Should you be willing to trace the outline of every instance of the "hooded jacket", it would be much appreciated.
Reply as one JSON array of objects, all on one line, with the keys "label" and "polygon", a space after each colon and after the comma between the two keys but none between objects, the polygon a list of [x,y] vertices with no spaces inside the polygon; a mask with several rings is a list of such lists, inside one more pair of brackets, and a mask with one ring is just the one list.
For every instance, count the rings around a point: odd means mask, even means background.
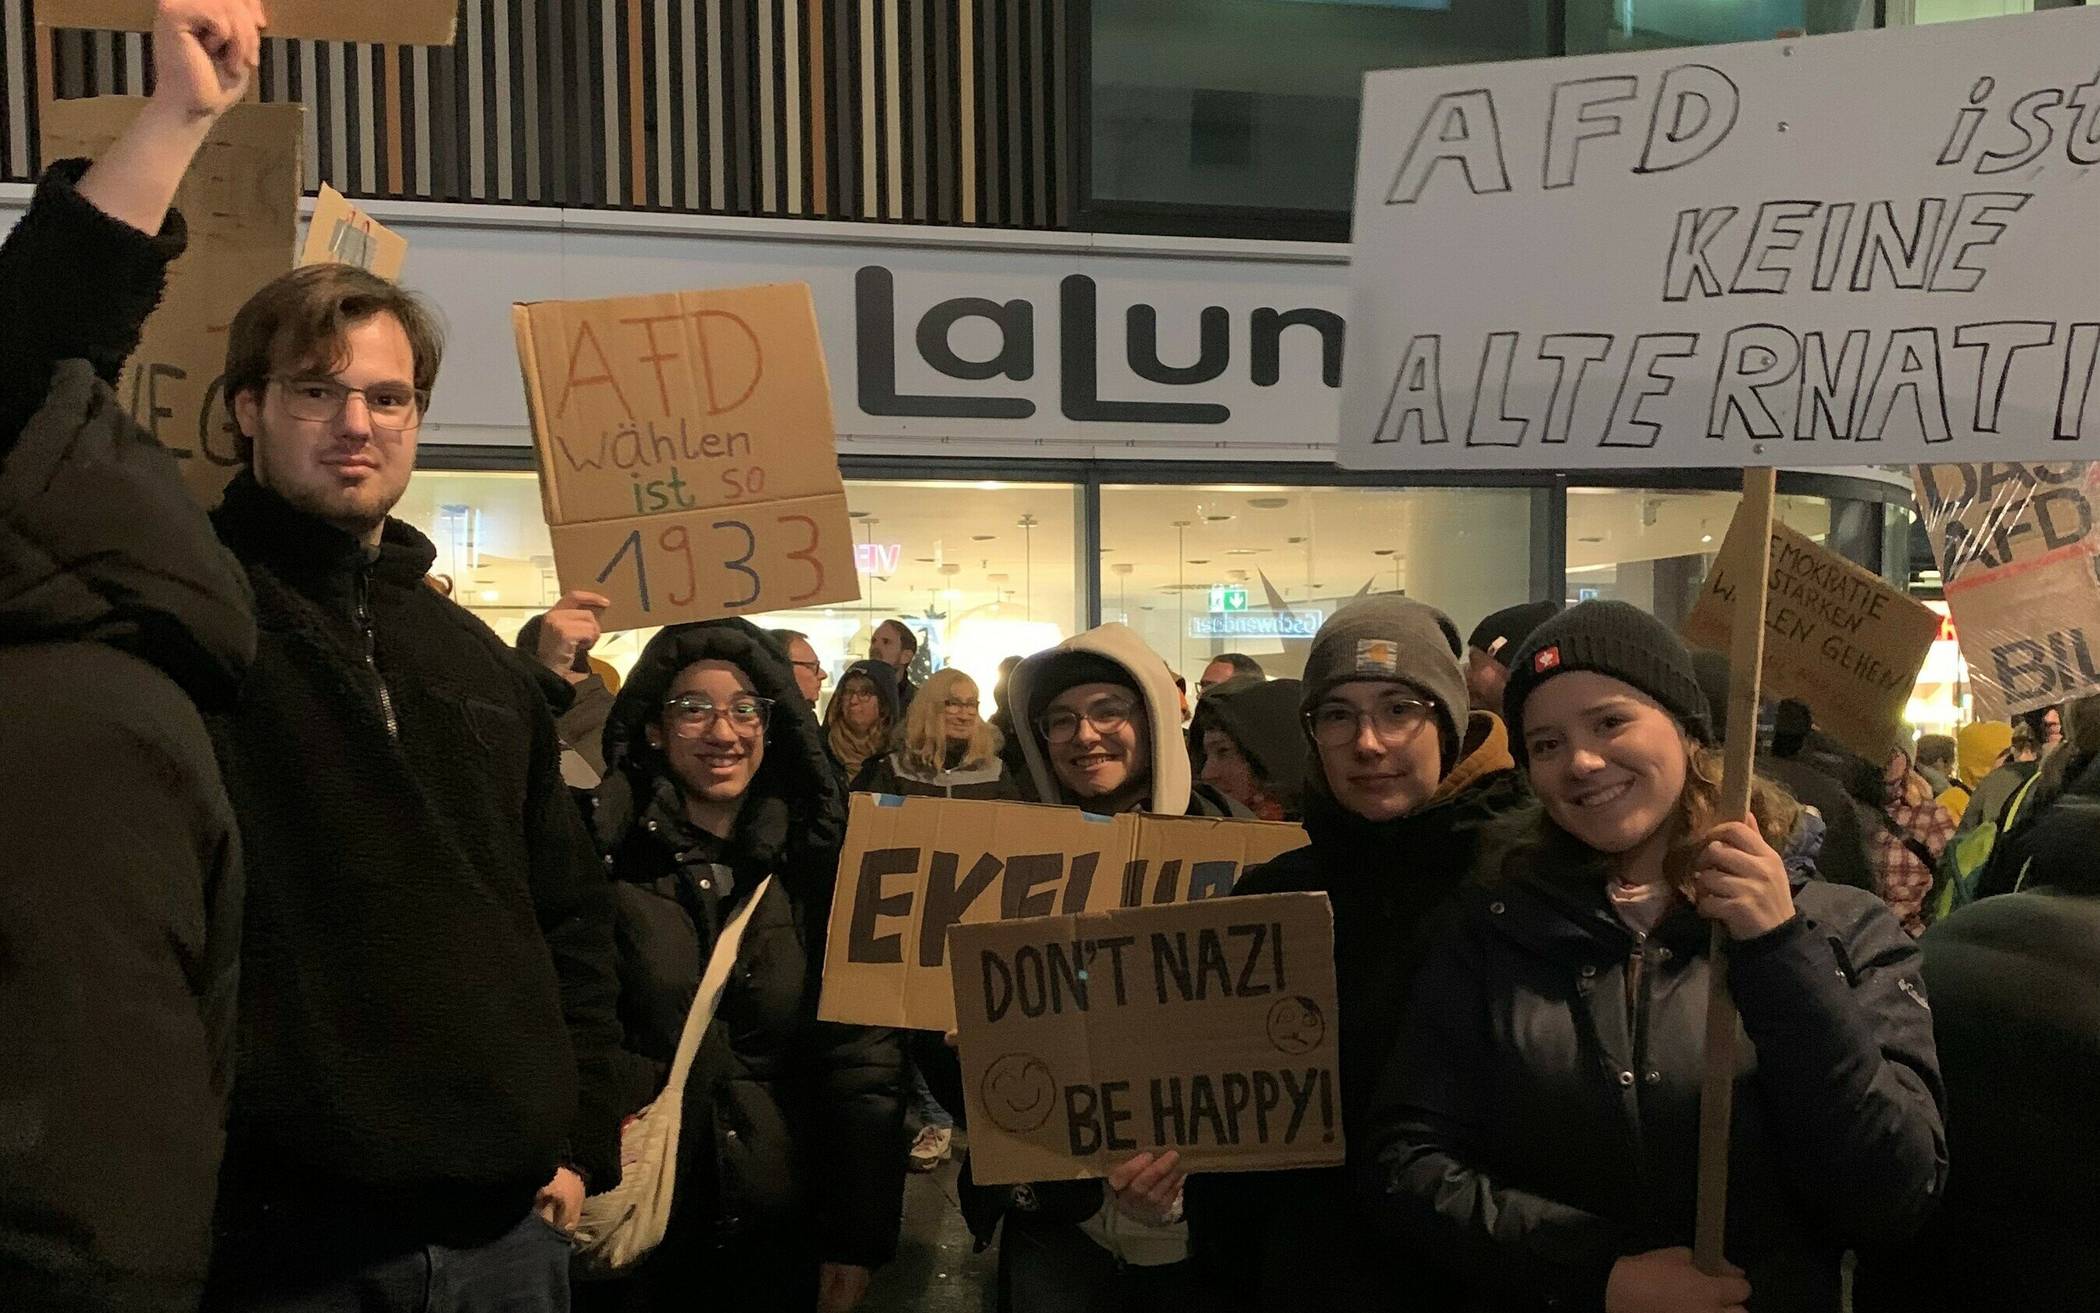
[{"label": "hooded jacket", "polygon": [[0,1290],[10,1311],[168,1313],[195,1308],[203,1286],[233,1058],[241,895],[238,833],[200,712],[230,705],[257,641],[248,583],[182,485],[174,460],[128,417],[111,388],[185,241],[178,214],[153,238],[103,214],[74,191],[84,162],[55,164],[0,252],[0,778],[0,862],[0,1196]]},{"label": "hooded jacket", "polygon": [[[845,804],[813,712],[798,694],[791,667],[761,630],[735,619],[668,627],[651,640],[616,696],[602,742],[609,772],[597,792],[594,827],[614,882],[622,1023],[626,1036],[621,1109],[635,1111],[659,1094],[714,941],[731,912],[769,875],[774,881],[753,912],[728,986],[700,1047],[685,1093],[673,1233],[650,1263],[675,1269],[681,1252],[802,1250],[807,1239],[821,1260],[875,1268],[892,1256],[897,1242],[905,1167],[901,1091],[902,1044],[894,1031],[821,1022],[816,1018],[831,897],[845,825]],[[702,658],[733,662],[773,704],[761,762],[727,842],[691,826],[664,757],[645,735],[679,671]]]},{"label": "hooded jacket", "polygon": [[[1193,786],[1186,741],[1180,733],[1179,695],[1165,663],[1127,626],[1110,622],[1025,659],[1010,676],[1008,697],[1035,796],[1047,803],[1084,806],[1058,782],[1036,722],[1044,706],[1057,694],[1047,686],[1056,680],[1055,664],[1076,655],[1112,664],[1138,694],[1149,725],[1151,790],[1140,810],[1163,815],[1246,816],[1245,810],[1205,786]],[[1188,1256],[1186,1227],[1146,1227],[1124,1218],[1106,1199],[1105,1186],[1093,1180],[1044,1182],[1019,1187],[974,1185],[966,1160],[961,1181],[963,1212],[981,1247],[988,1243],[1002,1217],[1011,1212],[1025,1213],[1041,1224],[1076,1224],[1089,1238],[1127,1263],[1146,1267],[1178,1262]]]},{"label": "hooded jacket", "polygon": [[[1392,821],[1370,822],[1340,806],[1328,788],[1315,749],[1308,754],[1305,826],[1312,843],[1245,873],[1233,893],[1324,892],[1333,903],[1343,1117],[1354,1163],[1368,1145],[1353,1129],[1366,1124],[1376,1082],[1398,1041],[1416,973],[1444,907],[1491,847],[1498,820],[1524,804],[1528,794],[1498,716],[1471,712],[1456,766],[1421,807]],[[1391,1308],[1395,1290],[1407,1290],[1410,1306],[1443,1307],[1430,1295],[1432,1275],[1421,1252],[1394,1245],[1355,1195],[1348,1167],[1246,1175],[1200,1175],[1189,1180],[1187,1209],[1193,1246],[1206,1286],[1228,1306],[1260,1313],[1338,1313]]]},{"label": "hooded jacket", "polygon": [[1257,675],[1238,676],[1210,690],[1197,703],[1189,729],[1190,756],[1199,780],[1204,757],[1203,740],[1212,727],[1224,731],[1256,770],[1264,784],[1264,791],[1282,807],[1285,819],[1296,819],[1304,809],[1303,792],[1307,769],[1306,740],[1300,717],[1301,682],[1294,679],[1269,680]]},{"label": "hooded jacket", "polygon": [[[1452,1310],[1601,1310],[1611,1267],[1620,1257],[1692,1243],[1702,1060],[1710,977],[1710,924],[1682,903],[1643,940],[1608,910],[1603,870],[1569,841],[1544,841],[1513,851],[1498,878],[1459,892],[1455,929],[1438,937],[1419,972],[1400,1049],[1352,1138],[1368,1168],[1358,1183],[1394,1236],[1442,1259],[1469,1292]],[[1943,1099],[1916,947],[1874,894],[1794,874],[1795,917],[1764,936],[1730,945],[1730,983],[1740,1011],[1725,1255],[1748,1273],[1753,1313],[1837,1313],[1844,1250],[1908,1238],[1932,1211],[1947,1177]]]},{"label": "hooded jacket", "polygon": [[891,738],[901,723],[902,711],[895,668],[884,662],[867,659],[853,663],[841,676],[837,688],[842,688],[847,678],[858,675],[868,679],[874,688],[889,731],[860,762],[846,762],[831,740],[833,733],[843,731],[844,708],[836,687],[823,724],[827,753],[842,784],[849,783],[868,762],[879,758],[889,751]]},{"label": "hooded jacket", "polygon": [[1138,693],[1148,721],[1151,752],[1150,771],[1151,790],[1142,810],[1163,815],[1246,815],[1245,811],[1206,786],[1194,784],[1186,744],[1181,734],[1179,695],[1166,664],[1128,626],[1111,622],[1085,632],[1024,660],[1011,675],[1009,699],[1017,712],[1016,731],[1035,796],[1045,802],[1084,806],[1080,800],[1070,797],[1057,778],[1036,720],[1048,698],[1038,692],[1057,659],[1075,653],[1101,658],[1118,666]]}]

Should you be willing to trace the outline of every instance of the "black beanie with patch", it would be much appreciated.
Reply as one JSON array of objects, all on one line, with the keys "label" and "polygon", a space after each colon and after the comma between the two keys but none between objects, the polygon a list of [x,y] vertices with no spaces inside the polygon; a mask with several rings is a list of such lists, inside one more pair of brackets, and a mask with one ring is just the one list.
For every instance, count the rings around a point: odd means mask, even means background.
[{"label": "black beanie with patch", "polygon": [[1624,601],[1594,600],[1578,604],[1538,626],[1514,658],[1503,698],[1512,751],[1520,767],[1528,761],[1524,733],[1524,702],[1542,683],[1560,674],[1586,670],[1620,680],[1650,697],[1668,711],[1697,742],[1711,746],[1714,742],[1709,704],[1698,680],[1692,655],[1678,636],[1654,616]]}]

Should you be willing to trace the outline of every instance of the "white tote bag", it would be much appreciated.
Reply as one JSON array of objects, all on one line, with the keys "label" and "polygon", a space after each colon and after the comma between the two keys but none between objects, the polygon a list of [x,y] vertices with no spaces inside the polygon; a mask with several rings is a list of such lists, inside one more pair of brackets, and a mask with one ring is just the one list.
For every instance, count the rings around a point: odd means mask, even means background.
[{"label": "white tote bag", "polygon": [[588,1276],[613,1276],[630,1269],[663,1241],[672,1206],[685,1087],[704,1034],[713,1019],[737,957],[747,921],[767,893],[772,879],[768,876],[723,927],[698,987],[662,1092],[623,1127],[621,1138],[622,1180],[613,1190],[587,1197],[573,1237],[576,1263]]}]

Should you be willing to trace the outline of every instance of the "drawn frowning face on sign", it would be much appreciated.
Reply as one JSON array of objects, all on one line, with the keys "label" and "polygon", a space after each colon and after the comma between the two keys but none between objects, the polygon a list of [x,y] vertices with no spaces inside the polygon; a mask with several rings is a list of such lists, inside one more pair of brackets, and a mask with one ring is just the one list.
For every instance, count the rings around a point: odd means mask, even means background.
[{"label": "drawn frowning face on sign", "polygon": [[1306,1054],[1319,1047],[1325,1038],[1326,1024],[1322,1010],[1314,1000],[1303,996],[1292,996],[1277,1001],[1270,1009],[1267,1020],[1267,1034],[1272,1044],[1282,1053],[1293,1056]]},{"label": "drawn frowning face on sign", "polygon": [[1035,1131],[1048,1121],[1057,1106],[1056,1080],[1044,1061],[1029,1054],[1015,1053],[1003,1056],[988,1066],[980,1086],[980,1094],[988,1116],[1000,1129],[1012,1134],[1024,1135]]}]

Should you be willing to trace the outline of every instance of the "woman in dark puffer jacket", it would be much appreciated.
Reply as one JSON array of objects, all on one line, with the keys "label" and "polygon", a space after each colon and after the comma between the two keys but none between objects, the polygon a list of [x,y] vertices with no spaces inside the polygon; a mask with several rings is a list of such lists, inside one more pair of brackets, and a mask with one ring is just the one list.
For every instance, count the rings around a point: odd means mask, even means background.
[{"label": "woman in dark puffer jacket", "polygon": [[[1776,848],[1791,832],[1796,803],[1760,781],[1751,805],[1755,823],[1717,822],[1718,772],[1705,703],[1681,642],[1655,619],[1621,602],[1588,602],[1541,626],[1514,662],[1506,699],[1514,748],[1544,809],[1493,881],[1460,894],[1458,927],[1437,944],[1417,978],[1406,1032],[1361,1133],[1369,1140],[1368,1198],[1398,1235],[1429,1242],[1466,1285],[1461,1309],[1837,1313],[1843,1251],[1912,1234],[1934,1207],[1946,1174],[1941,1087],[1916,946],[1873,894],[1790,874]],[[1740,1013],[1725,1255],[1736,1269],[1709,1277],[1690,1262],[1711,921],[1727,929],[1730,981]]]},{"label": "woman in dark puffer jacket", "polygon": [[624,1282],[580,1287],[578,1306],[591,1309],[816,1308],[849,1309],[897,1244],[905,1164],[900,1090],[901,1046],[894,1032],[816,1020],[830,898],[844,827],[844,804],[813,713],[796,691],[790,667],[760,630],[734,619],[668,627],[651,640],[616,698],[603,738],[608,772],[596,795],[594,828],[613,880],[631,1111],[658,1095],[714,939],[742,902],[773,877],[746,928],[735,967],[686,1086],[673,1210],[664,1243]]}]

